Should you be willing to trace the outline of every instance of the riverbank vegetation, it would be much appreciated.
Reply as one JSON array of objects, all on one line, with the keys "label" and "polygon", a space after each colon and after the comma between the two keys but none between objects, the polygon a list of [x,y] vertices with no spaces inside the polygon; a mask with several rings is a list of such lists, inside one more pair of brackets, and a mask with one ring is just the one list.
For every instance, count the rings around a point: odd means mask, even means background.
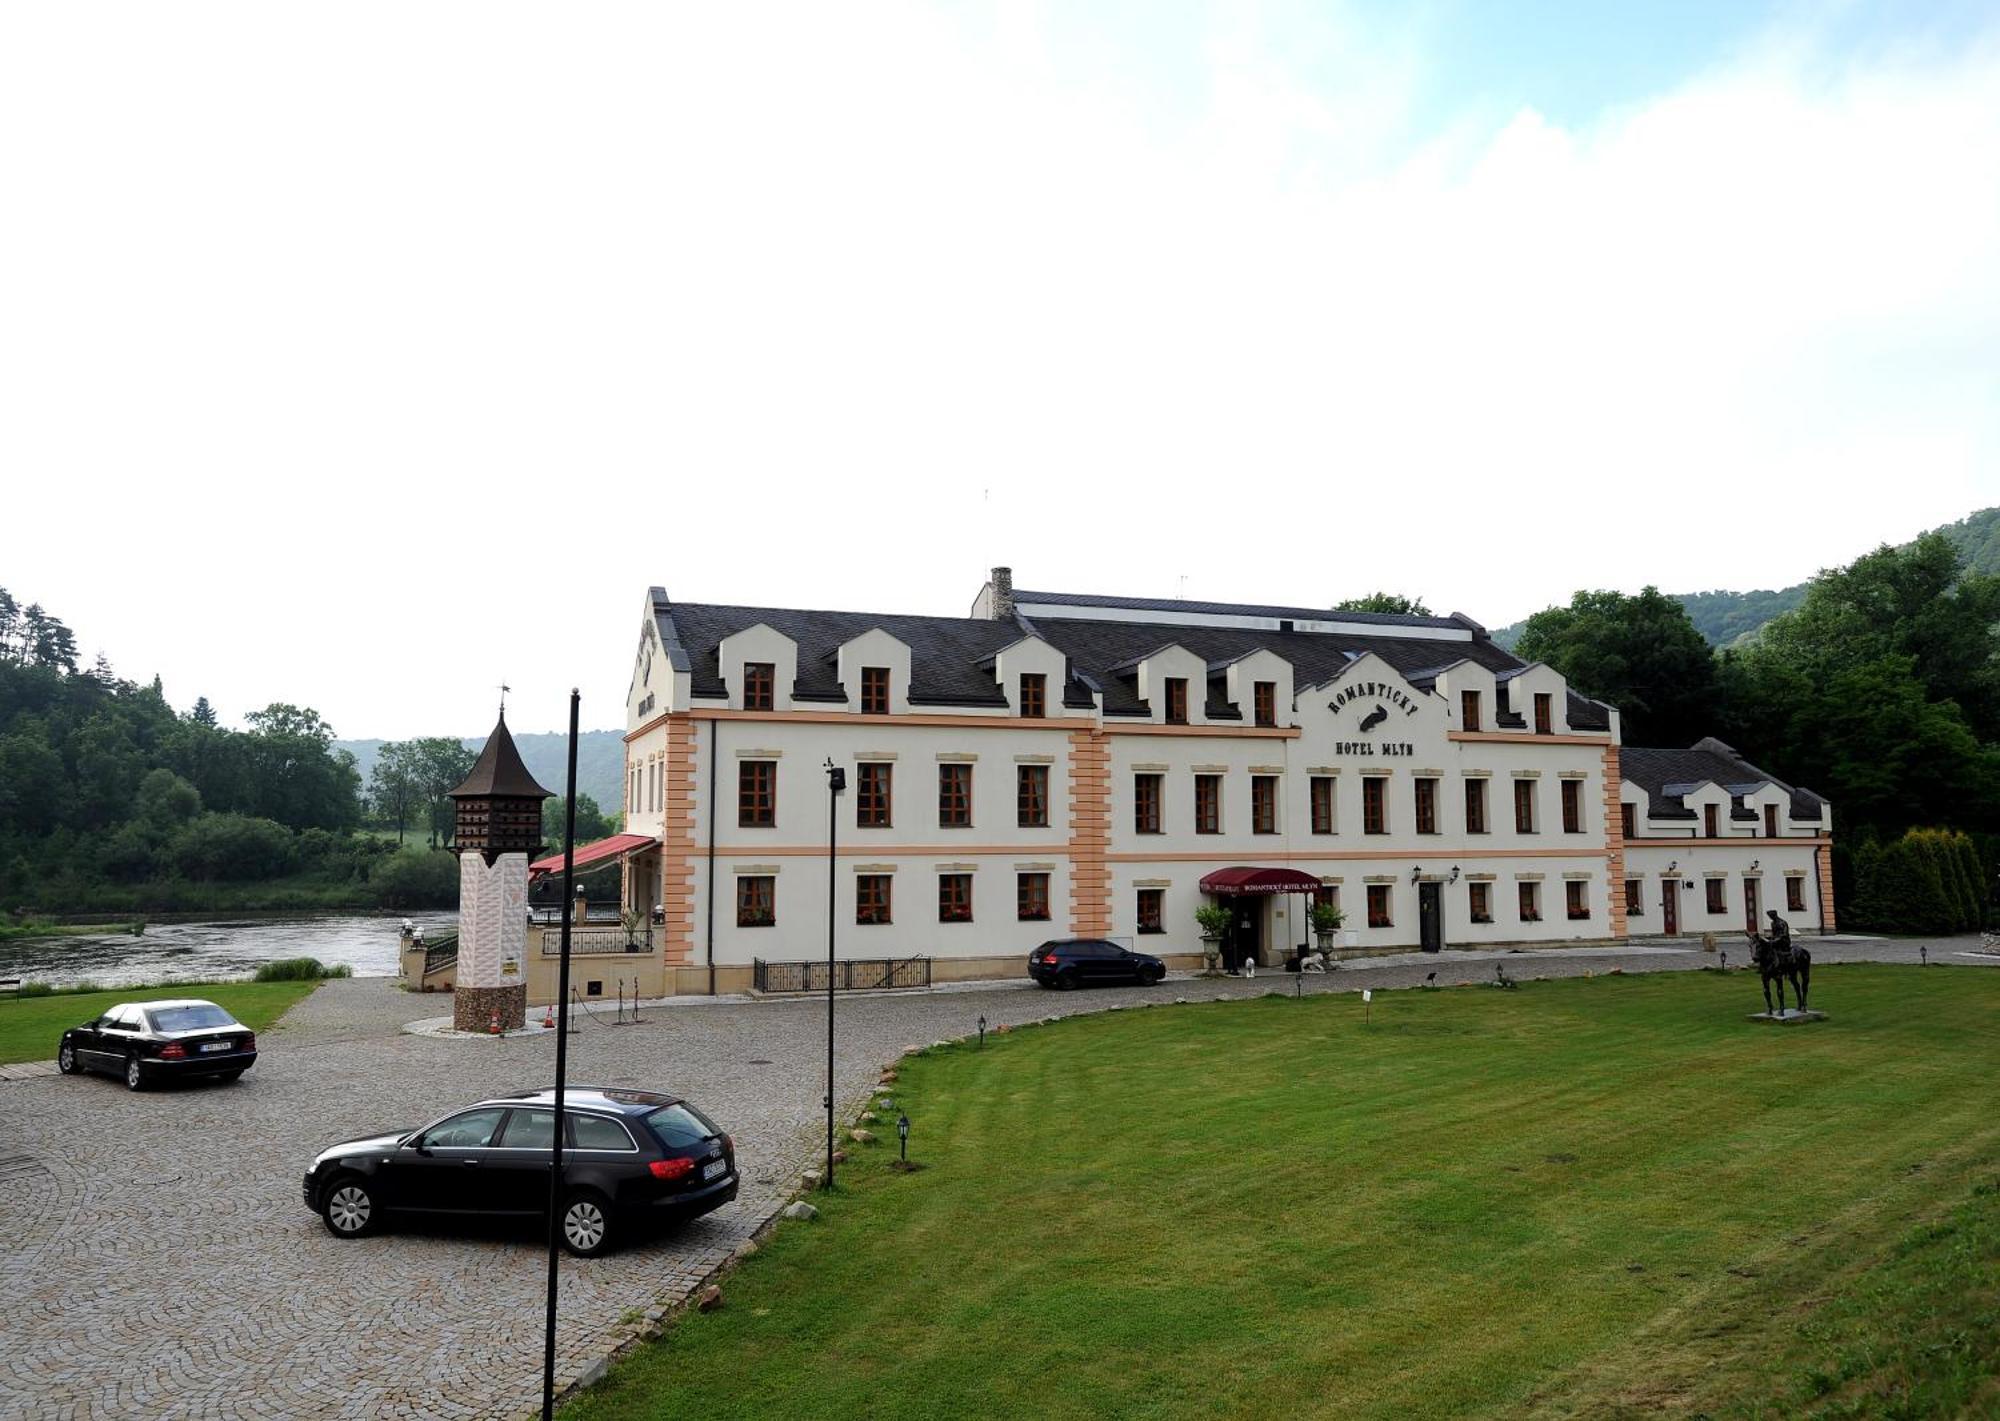
[{"label": "riverbank vegetation", "polygon": [[396,841],[362,831],[366,815],[352,756],[332,748],[333,730],[313,709],[277,702],[245,715],[245,730],[225,729],[204,697],[183,714],[170,706],[159,678],[144,686],[118,676],[103,658],[83,669],[71,630],[38,606],[22,607],[0,588],[0,911],[49,915],[448,907],[456,903],[457,869],[449,855],[400,852]]},{"label": "riverbank vegetation", "polygon": [[60,922],[47,917],[21,916],[10,920],[0,918],[0,944],[14,939],[66,936],[99,936],[118,933],[128,933],[134,936],[142,935],[146,925],[143,918],[111,922]]},{"label": "riverbank vegetation", "polygon": [[0,1064],[53,1060],[63,1031],[95,1018],[112,1006],[125,1001],[194,996],[214,1002],[252,1030],[263,1031],[318,985],[319,978],[276,981],[236,982],[171,982],[113,989],[85,987],[24,992],[16,997],[0,997]]},{"label": "riverbank vegetation", "polygon": [[1519,991],[1379,992],[1367,1011],[1355,993],[1182,1006],[1071,1019],[905,1059],[884,1122],[908,1113],[913,1172],[899,1172],[893,1122],[853,1145],[813,1223],[785,1223],[723,1283],[724,1307],[686,1314],[563,1412],[573,1421],[679,1416],[694,1397],[706,1416],[1344,1417],[1947,1416],[1993,1414],[2000,1361],[2000,1114],[1991,1107],[1992,1031],[2000,971],[1835,965],[1814,974],[1814,994],[1833,1019],[1802,1030],[1749,1025],[1756,980],[1743,974],[1681,973],[1528,983]]}]

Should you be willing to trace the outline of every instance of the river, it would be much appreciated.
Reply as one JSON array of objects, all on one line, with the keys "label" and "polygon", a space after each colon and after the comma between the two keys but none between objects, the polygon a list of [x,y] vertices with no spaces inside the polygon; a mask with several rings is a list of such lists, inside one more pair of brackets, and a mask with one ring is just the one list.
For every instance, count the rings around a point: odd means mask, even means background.
[{"label": "river", "polygon": [[[21,939],[0,944],[0,977],[60,986],[87,981],[120,988],[170,980],[212,980],[248,977],[267,961],[309,956],[329,965],[345,964],[357,976],[394,976],[398,971],[399,917],[378,915],[303,915],[295,917],[255,918],[153,924],[138,938],[125,933]],[[456,911],[411,913],[410,917],[432,938],[457,927]]]}]

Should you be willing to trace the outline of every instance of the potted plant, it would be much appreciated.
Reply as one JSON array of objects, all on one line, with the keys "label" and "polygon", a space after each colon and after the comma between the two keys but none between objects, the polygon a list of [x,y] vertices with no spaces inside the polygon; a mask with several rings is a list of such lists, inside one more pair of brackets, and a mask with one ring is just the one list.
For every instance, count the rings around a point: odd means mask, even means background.
[{"label": "potted plant", "polygon": [[1196,908],[1195,915],[1204,949],[1208,972],[1212,975],[1218,971],[1221,940],[1229,927],[1232,915],[1228,909],[1218,904],[1204,904]]},{"label": "potted plant", "polygon": [[1310,911],[1310,920],[1319,947],[1322,952],[1330,951],[1335,946],[1335,936],[1344,923],[1344,914],[1341,908],[1331,903],[1321,902],[1313,905]]}]

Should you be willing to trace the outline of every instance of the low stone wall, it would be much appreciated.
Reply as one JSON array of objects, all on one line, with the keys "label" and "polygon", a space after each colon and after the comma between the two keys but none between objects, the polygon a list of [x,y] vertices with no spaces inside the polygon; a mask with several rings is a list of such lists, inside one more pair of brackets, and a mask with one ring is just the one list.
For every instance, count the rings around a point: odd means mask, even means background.
[{"label": "low stone wall", "polygon": [[500,1030],[515,1030],[526,1024],[527,986],[522,983],[511,986],[479,988],[461,986],[453,993],[453,1025],[456,1030],[485,1033],[491,1030],[494,1013],[498,1012]]}]

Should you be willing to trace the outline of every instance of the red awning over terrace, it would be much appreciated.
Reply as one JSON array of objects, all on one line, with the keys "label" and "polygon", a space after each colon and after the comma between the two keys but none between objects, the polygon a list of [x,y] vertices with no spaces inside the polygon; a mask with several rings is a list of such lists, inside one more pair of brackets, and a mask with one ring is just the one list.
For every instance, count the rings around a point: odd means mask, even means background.
[{"label": "red awning over terrace", "polygon": [[1281,868],[1233,867],[1212,872],[1201,879],[1199,886],[1202,892],[1220,895],[1309,893],[1316,892],[1324,886],[1318,877],[1293,869]]},{"label": "red awning over terrace", "polygon": [[[578,869],[655,846],[660,842],[657,837],[631,834],[619,834],[578,848],[574,851],[573,864]],[[558,852],[529,864],[530,879],[550,873],[560,873],[563,867],[563,854]]]}]

